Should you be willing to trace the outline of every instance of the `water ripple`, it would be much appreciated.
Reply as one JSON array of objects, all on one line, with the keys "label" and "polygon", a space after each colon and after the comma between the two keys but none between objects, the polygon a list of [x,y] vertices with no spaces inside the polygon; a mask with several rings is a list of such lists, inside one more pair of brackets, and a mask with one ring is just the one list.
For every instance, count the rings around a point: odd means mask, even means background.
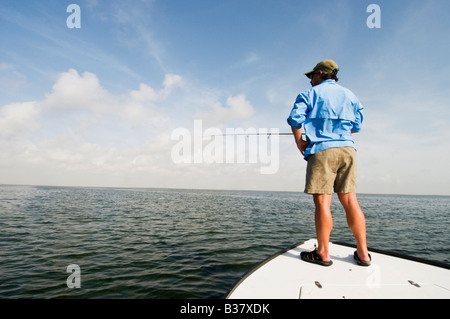
[{"label": "water ripple", "polygon": [[[0,298],[221,298],[243,274],[259,262],[279,250],[299,241],[315,237],[313,218],[314,207],[310,197],[300,193],[289,193],[139,189],[120,189],[0,186],[0,258],[2,262],[0,288]],[[366,215],[368,228],[368,239],[370,246],[442,261],[449,262],[448,208],[450,203],[450,197],[360,195],[360,203]],[[331,240],[354,242],[352,236],[346,225],[345,215],[338,203],[333,202],[334,229]],[[68,276],[67,265],[78,264],[81,270],[81,289],[68,289],[66,282]]]}]

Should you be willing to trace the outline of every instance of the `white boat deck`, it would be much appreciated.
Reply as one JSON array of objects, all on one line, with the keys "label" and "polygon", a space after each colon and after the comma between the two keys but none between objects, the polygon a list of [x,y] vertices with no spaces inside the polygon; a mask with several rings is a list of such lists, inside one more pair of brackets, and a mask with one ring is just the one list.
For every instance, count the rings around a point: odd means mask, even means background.
[{"label": "white boat deck", "polygon": [[326,267],[302,261],[299,256],[301,251],[309,251],[314,249],[315,240],[309,240],[304,243],[290,249],[264,262],[249,273],[236,285],[227,298],[232,299],[309,299],[354,299],[358,298],[371,299],[400,299],[413,298],[417,299],[430,298],[450,298],[450,270],[442,267],[388,255],[378,252],[370,251],[372,262],[370,266],[366,267],[358,266],[353,258],[355,248],[338,244],[330,243],[330,254],[334,265]]}]

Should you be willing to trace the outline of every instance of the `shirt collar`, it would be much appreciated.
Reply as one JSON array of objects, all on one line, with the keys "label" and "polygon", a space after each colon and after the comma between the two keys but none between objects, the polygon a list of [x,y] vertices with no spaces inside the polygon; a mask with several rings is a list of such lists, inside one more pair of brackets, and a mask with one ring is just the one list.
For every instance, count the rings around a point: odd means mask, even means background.
[{"label": "shirt collar", "polygon": [[331,83],[332,84],[336,84],[336,81],[333,79],[327,79],[323,81],[319,84]]}]

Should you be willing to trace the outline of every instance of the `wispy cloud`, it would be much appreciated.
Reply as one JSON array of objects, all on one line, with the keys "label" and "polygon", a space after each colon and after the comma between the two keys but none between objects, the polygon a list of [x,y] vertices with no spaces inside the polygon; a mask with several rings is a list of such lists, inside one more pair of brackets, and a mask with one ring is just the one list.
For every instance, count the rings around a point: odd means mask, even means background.
[{"label": "wispy cloud", "polygon": [[109,25],[116,32],[116,40],[131,51],[134,51],[156,61],[157,65],[166,73],[166,68],[164,62],[164,55],[165,51],[164,47],[155,34],[155,28],[153,24],[153,8],[154,0],[138,0],[129,2],[125,6],[123,1],[110,0],[102,2],[102,9],[90,10],[94,17],[100,17],[103,22]]},{"label": "wispy cloud", "polygon": [[21,89],[27,85],[27,80],[26,76],[18,71],[16,66],[11,64],[6,63],[2,62],[4,63],[0,63],[0,93],[4,95],[13,96],[19,93]]},{"label": "wispy cloud", "polygon": [[[34,52],[34,57],[21,55],[16,58],[17,54],[13,50],[17,50],[17,47],[2,47],[2,52],[12,60],[16,60],[20,64],[22,69],[26,68],[42,74],[48,74],[53,71],[51,66],[57,60],[63,61],[67,64],[76,65],[84,64],[101,65],[106,68],[114,69],[121,73],[136,78],[140,77],[128,67],[124,61],[120,60],[112,53],[107,51],[98,43],[86,40],[81,37],[76,32],[69,32],[62,17],[66,14],[64,10],[60,15],[53,14],[47,17],[46,24],[39,19],[33,19],[18,11],[13,11],[7,8],[0,9],[0,21],[3,20],[3,27],[12,30],[22,30],[21,46],[28,47],[24,49]],[[36,63],[36,56],[40,59],[40,63]],[[55,22],[60,22],[56,28]]]}]

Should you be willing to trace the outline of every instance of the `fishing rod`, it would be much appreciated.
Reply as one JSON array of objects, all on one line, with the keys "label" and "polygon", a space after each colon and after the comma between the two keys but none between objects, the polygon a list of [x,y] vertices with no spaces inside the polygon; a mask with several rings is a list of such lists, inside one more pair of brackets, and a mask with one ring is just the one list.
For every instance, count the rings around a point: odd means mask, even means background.
[{"label": "fishing rod", "polygon": [[[227,133],[223,134],[205,135],[201,135],[204,137],[217,137],[236,136],[267,136],[268,140],[271,136],[291,136],[294,134],[291,132],[260,132],[256,133]],[[304,133],[302,133],[302,139],[306,142],[306,138]]]},{"label": "fishing rod", "polygon": [[230,133],[211,135],[203,135],[206,136],[248,136],[253,135],[260,136],[258,135],[269,136],[275,135],[278,136],[286,136],[293,135],[293,133],[292,132],[288,133],[290,132],[265,132],[261,133],[260,132],[256,133]]},{"label": "fishing rod", "polygon": [[240,136],[245,136],[248,138],[251,136],[267,136],[267,139],[269,139],[273,136],[291,136],[294,134],[291,132],[260,132],[250,133],[252,132],[246,133],[240,133],[236,132],[238,133],[228,133],[220,134],[202,135],[203,138],[221,137]]}]

